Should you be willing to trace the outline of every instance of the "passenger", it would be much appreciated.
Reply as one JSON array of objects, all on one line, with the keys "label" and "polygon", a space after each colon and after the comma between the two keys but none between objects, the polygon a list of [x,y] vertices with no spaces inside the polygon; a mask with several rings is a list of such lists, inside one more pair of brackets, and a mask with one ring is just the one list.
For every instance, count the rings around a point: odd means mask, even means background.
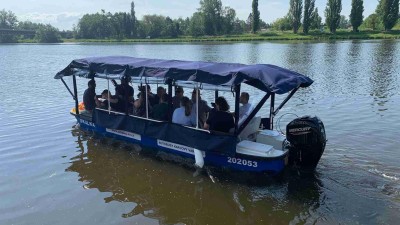
[{"label": "passenger", "polygon": [[240,97],[240,101],[239,101],[242,105],[239,109],[239,124],[243,123],[244,120],[249,116],[252,111],[252,106],[249,102],[249,94],[246,92],[242,92]]},{"label": "passenger", "polygon": [[174,110],[180,107],[180,102],[183,96],[184,91],[183,88],[178,86],[179,87],[176,87],[175,91],[175,95],[172,99],[173,108]]},{"label": "passenger", "polygon": [[112,99],[117,99],[114,101],[110,101],[110,105],[112,109],[118,112],[125,113],[127,112],[127,106],[125,98],[123,93],[124,93],[123,87],[120,85],[118,85],[115,90],[116,90],[115,97]]},{"label": "passenger", "polygon": [[[141,86],[143,87],[147,87],[147,95],[148,101],[150,106],[153,106],[159,103],[157,102],[156,101],[155,94],[151,92],[151,89],[150,85],[147,84],[146,86]],[[143,94],[146,95],[146,89],[142,88],[145,90],[143,90]]]},{"label": "passenger", "polygon": [[112,97],[110,92],[106,89],[101,93],[101,98],[95,98],[96,106],[102,109],[108,109],[109,105],[108,103],[108,99],[110,99],[110,103],[118,101],[118,100]]},{"label": "passenger", "polygon": [[164,95],[165,99],[164,103],[168,103],[168,101],[170,98],[170,96],[166,93],[166,89],[164,87],[160,86],[157,89],[157,94],[154,96],[155,100],[154,99],[155,104],[157,104],[161,103],[160,100],[161,96]]},{"label": "passenger", "polygon": [[191,102],[188,97],[182,97],[180,105],[181,105],[180,108],[175,109],[174,114],[173,112],[172,122],[175,123],[187,126],[194,126],[191,119],[191,111],[192,107]]},{"label": "passenger", "polygon": [[[137,97],[133,104],[133,114],[134,116],[145,117],[147,116],[146,111],[146,102],[145,93],[141,92],[140,92]],[[148,107],[147,109],[148,115],[151,115],[151,107],[148,103]]]},{"label": "passenger", "polygon": [[[132,111],[132,104],[128,104],[133,102],[134,98],[133,99],[134,94],[134,90],[129,84],[131,78],[129,77],[122,77],[121,80],[121,84],[117,84],[114,79],[112,81],[115,86],[116,96],[119,100],[120,104],[118,104],[118,110],[116,111],[128,113]],[[122,101],[125,104],[121,104]]]},{"label": "passenger", "polygon": [[155,105],[152,110],[152,118],[158,120],[164,121],[168,121],[169,116],[168,115],[168,105],[166,101],[167,99],[166,94],[162,94],[159,98],[160,103]]},{"label": "passenger", "polygon": [[[194,124],[196,124],[196,117],[197,109],[196,111],[197,103],[196,105],[197,100],[197,96],[198,96],[199,100],[199,104],[198,102],[199,107],[198,112],[199,114],[198,119],[199,123],[199,127],[203,128],[205,122],[207,118],[208,113],[212,110],[211,109],[208,105],[206,101],[201,99],[201,94],[199,89],[195,89],[194,89],[192,93],[192,119]],[[196,94],[196,90],[197,90],[198,94]]]},{"label": "passenger", "polygon": [[222,132],[228,133],[231,129],[235,127],[234,118],[230,112],[227,110],[229,110],[229,106],[227,102],[224,97],[218,97],[216,100],[215,105],[216,111],[211,114],[204,125],[204,129],[212,130]]},{"label": "passenger", "polygon": [[96,95],[95,91],[96,83],[94,79],[91,79],[88,83],[88,87],[85,91],[83,96],[83,100],[85,107],[85,111],[86,111],[91,114],[96,105],[95,99],[97,98]]}]

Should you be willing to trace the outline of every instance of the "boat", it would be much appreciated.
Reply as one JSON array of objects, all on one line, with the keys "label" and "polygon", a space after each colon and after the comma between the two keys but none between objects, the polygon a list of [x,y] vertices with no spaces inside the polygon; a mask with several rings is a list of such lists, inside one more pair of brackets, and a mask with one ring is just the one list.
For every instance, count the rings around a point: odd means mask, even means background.
[{"label": "boat", "polygon": [[[68,66],[56,74],[54,78],[61,80],[75,101],[75,107],[71,114],[75,117],[81,129],[132,143],[138,144],[153,151],[162,151],[192,159],[196,167],[212,166],[230,170],[269,174],[273,175],[280,174],[285,168],[292,167],[307,169],[315,169],[324,151],[326,143],[325,129],[321,120],[315,116],[308,116],[298,117],[286,125],[286,134],[274,130],[274,120],[278,113],[300,88],[308,88],[314,81],[305,75],[275,65],[265,64],[246,65],[242,64],[137,58],[125,56],[105,56],[103,57],[91,57],[73,60]],[[172,95],[173,87],[185,87],[214,92],[217,99],[219,92],[233,92],[235,100],[234,114],[235,125],[231,132],[225,133],[202,129],[198,125],[193,127],[172,123],[171,119],[167,121],[160,121],[149,118],[147,108],[145,117],[134,116],[128,112],[119,112],[108,109],[95,108],[90,114],[84,113],[78,99],[77,77],[89,79],[106,79],[108,86],[111,81],[125,79],[129,79],[132,84],[146,85],[151,84],[162,84],[168,86],[168,94]],[[239,121],[239,104],[242,85],[249,85],[263,93],[263,97],[244,120]],[[269,115],[262,117],[256,115],[269,99]],[[279,105],[275,107],[275,95],[288,94]],[[65,79],[72,76],[73,90],[67,85]],[[168,102],[168,111],[172,112],[172,103],[171,98]]]}]

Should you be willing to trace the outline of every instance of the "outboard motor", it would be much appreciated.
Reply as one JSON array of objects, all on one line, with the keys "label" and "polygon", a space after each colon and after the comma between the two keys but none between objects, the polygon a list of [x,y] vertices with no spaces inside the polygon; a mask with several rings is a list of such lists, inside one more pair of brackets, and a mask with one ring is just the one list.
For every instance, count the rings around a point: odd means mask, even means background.
[{"label": "outboard motor", "polygon": [[294,165],[298,166],[302,168],[314,169],[317,165],[324,151],[326,143],[326,138],[325,129],[323,123],[318,117],[304,116],[303,117],[297,118],[292,121],[287,125],[286,130],[287,141],[285,147],[289,149],[289,165]]}]

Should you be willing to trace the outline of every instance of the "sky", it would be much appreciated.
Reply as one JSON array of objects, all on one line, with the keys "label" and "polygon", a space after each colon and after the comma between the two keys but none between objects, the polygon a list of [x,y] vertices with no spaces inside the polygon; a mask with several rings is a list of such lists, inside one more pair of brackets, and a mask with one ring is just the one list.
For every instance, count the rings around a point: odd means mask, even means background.
[{"label": "sky", "polygon": [[[12,11],[17,17],[19,21],[29,20],[33,22],[50,24],[62,30],[71,30],[74,24],[77,24],[79,20],[84,14],[100,12],[102,8],[107,12],[115,13],[116,12],[130,12],[130,4],[132,0],[42,0],[0,0],[0,10]],[[199,0],[135,0],[135,6],[136,18],[141,19],[143,15],[150,14],[159,14],[173,18],[185,17],[190,17],[199,7]],[[280,18],[287,14],[290,0],[259,0],[259,8],[261,19],[268,23],[272,22],[278,18]],[[251,0],[222,0],[223,6],[228,6],[235,9],[238,19],[246,20],[251,10]],[[364,18],[373,13],[379,0],[364,0]],[[343,9],[341,15],[349,16],[351,8],[351,0],[342,0]],[[324,17],[323,14],[327,0],[316,0],[316,6],[318,9],[320,16]]]}]

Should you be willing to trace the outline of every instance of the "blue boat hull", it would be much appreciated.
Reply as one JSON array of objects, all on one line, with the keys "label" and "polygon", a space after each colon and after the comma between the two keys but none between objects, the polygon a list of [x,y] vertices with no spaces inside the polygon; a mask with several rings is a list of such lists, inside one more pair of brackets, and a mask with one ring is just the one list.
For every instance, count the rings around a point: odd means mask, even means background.
[{"label": "blue boat hull", "polygon": [[[282,157],[272,158],[267,159],[259,157],[254,157],[246,155],[237,154],[233,157],[211,152],[206,152],[204,155],[204,164],[221,168],[240,171],[244,171],[262,173],[266,173],[274,175],[283,171],[287,163],[287,155],[283,155]],[[159,150],[169,153],[175,154],[184,157],[195,159],[193,148],[161,140],[150,137],[137,134],[130,132],[105,128],[84,119],[76,117],[81,129],[88,131],[92,131],[98,134],[131,143],[138,144],[144,147],[152,149],[156,151]]]}]

